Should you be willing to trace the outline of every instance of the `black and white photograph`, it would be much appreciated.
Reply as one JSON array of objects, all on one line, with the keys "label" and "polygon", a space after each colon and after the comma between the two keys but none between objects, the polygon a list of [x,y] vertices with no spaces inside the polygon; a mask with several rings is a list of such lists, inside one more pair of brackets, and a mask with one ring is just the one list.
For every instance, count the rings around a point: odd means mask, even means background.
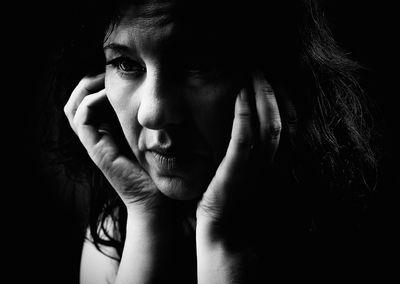
[{"label": "black and white photograph", "polygon": [[118,1],[64,1],[16,3],[2,10],[4,15],[9,14],[3,39],[3,124],[2,139],[6,144],[3,149],[3,230],[6,268],[3,277],[6,283],[103,284],[156,284],[161,283],[236,284],[310,281],[342,283],[346,281],[386,283],[398,274],[399,183],[398,98],[398,49],[394,45],[399,33],[394,5],[374,1],[284,0],[245,1],[177,0],[130,0]]}]

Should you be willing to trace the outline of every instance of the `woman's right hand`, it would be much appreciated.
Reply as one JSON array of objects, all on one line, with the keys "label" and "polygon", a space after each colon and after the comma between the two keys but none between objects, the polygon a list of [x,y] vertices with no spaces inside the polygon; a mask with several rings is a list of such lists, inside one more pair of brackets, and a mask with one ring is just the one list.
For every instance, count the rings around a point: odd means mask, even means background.
[{"label": "woman's right hand", "polygon": [[[182,261],[184,252],[181,248],[182,240],[182,227],[181,220],[175,210],[175,203],[160,192],[150,177],[138,163],[124,136],[117,118],[109,102],[104,89],[104,74],[93,77],[86,77],[78,84],[65,107],[65,113],[74,131],[94,162],[100,169],[126,205],[127,211],[126,230],[124,248],[118,269],[115,273],[115,283],[161,283],[161,281],[174,282],[175,277],[181,277],[180,265],[176,265],[176,261],[171,261],[172,256],[177,261]],[[98,281],[90,279],[90,283]],[[93,262],[90,258],[86,263]]]},{"label": "woman's right hand", "polygon": [[[129,211],[133,210],[137,213],[144,213],[157,208],[164,204],[166,198],[159,191],[149,176],[140,166],[135,159],[134,155],[129,156],[121,151],[120,145],[117,145],[117,136],[122,134],[118,121],[109,104],[104,87],[104,73],[93,77],[86,77],[82,79],[72,93],[67,103],[64,108],[65,113],[73,130],[77,135],[93,161],[102,172],[117,192]],[[108,121],[103,121],[109,115]]]}]

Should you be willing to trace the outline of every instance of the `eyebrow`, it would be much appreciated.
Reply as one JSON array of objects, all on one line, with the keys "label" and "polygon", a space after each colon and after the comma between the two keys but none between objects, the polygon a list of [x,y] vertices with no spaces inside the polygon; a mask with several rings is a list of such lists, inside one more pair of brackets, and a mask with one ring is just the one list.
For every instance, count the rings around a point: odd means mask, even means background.
[{"label": "eyebrow", "polygon": [[124,54],[129,54],[136,53],[136,49],[132,47],[127,46],[122,44],[114,43],[110,43],[106,45],[103,48],[104,51],[108,49],[110,49],[116,52],[118,52]]}]

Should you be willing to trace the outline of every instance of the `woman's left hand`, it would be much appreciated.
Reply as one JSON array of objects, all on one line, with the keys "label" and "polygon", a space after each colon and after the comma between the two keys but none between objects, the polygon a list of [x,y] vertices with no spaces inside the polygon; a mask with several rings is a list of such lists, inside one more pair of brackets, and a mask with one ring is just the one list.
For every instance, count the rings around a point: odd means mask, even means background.
[{"label": "woman's left hand", "polygon": [[197,206],[196,242],[198,283],[254,283],[249,278],[258,278],[259,274],[258,268],[258,249],[251,239],[259,235],[256,217],[252,210],[256,207],[254,200],[260,199],[256,189],[266,190],[268,179],[265,175],[272,163],[279,144],[282,124],[281,117],[274,91],[270,85],[261,73],[253,75],[253,90],[242,89],[236,100],[234,118],[231,137],[226,154],[207,189]]},{"label": "woman's left hand", "polygon": [[[253,90],[242,89],[236,99],[235,112],[230,142],[225,156],[197,208],[197,219],[198,227],[207,226],[222,228],[232,220],[232,212],[238,212],[245,205],[240,204],[245,200],[244,196],[250,192],[249,181],[258,186],[265,182],[259,174],[262,170],[267,170],[272,163],[279,144],[282,124],[281,117],[274,91],[261,72],[257,72],[253,77]],[[250,98],[253,94],[254,99]]]}]

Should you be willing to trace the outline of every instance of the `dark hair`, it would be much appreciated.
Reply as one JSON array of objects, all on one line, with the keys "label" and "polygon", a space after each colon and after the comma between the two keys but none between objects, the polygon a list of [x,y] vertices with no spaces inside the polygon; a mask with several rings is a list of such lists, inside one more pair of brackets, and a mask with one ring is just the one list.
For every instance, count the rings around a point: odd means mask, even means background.
[{"label": "dark hair", "polygon": [[[323,14],[314,0],[282,1],[269,1],[261,6],[254,1],[238,4],[222,1],[215,3],[211,1],[174,1],[176,18],[183,21],[190,21],[194,28],[213,30],[213,47],[232,45],[232,54],[239,50],[248,55],[244,63],[247,69],[262,68],[273,85],[283,83],[291,89],[297,113],[297,131],[294,137],[287,133],[288,125],[294,122],[283,113],[282,147],[278,149],[277,164],[281,176],[289,177],[291,185],[301,189],[302,200],[307,208],[306,227],[312,230],[341,226],[345,223],[359,223],[357,216],[365,204],[365,200],[375,183],[377,164],[371,141],[373,137],[372,119],[369,114],[367,98],[358,83],[357,76],[360,66],[348,57],[332,37]],[[89,158],[79,141],[70,128],[62,110],[71,92],[81,78],[87,74],[103,72],[104,66],[104,57],[101,43],[110,24],[117,24],[119,20],[118,5],[110,7],[96,3],[95,13],[90,9],[94,4],[89,2],[82,10],[82,17],[74,20],[70,39],[60,52],[57,68],[51,93],[53,115],[50,139],[57,163],[61,164],[67,175],[77,182],[86,184],[90,192],[90,203],[89,224],[94,243],[115,247],[120,254],[123,248],[126,213],[121,200]],[[119,232],[110,236],[105,224],[110,217]],[[155,1],[135,1],[143,4]]]}]

